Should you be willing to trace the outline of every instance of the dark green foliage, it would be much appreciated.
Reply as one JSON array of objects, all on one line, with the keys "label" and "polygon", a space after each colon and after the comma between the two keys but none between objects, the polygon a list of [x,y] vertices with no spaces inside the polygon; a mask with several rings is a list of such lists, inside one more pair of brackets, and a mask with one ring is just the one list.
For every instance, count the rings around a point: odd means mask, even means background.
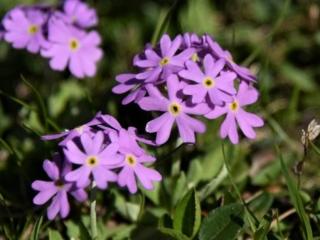
[{"label": "dark green foliage", "polygon": [[200,230],[199,237],[200,240],[217,240],[224,239],[228,240],[235,239],[239,231],[244,225],[244,208],[242,204],[238,203],[234,203],[228,205],[217,208],[210,212],[208,216],[204,219]]}]

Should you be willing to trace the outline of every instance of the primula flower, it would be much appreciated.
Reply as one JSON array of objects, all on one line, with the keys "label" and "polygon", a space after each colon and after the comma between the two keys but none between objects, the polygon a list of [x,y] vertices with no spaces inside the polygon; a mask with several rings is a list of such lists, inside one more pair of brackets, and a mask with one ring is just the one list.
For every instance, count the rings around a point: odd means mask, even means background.
[{"label": "primula flower", "polygon": [[226,114],[226,117],[222,124],[220,128],[220,137],[224,138],[228,137],[234,145],[239,142],[239,137],[237,129],[237,123],[241,130],[246,137],[253,139],[257,136],[253,128],[263,126],[264,122],[260,117],[252,113],[247,112],[242,108],[248,105],[252,104],[256,102],[258,98],[258,93],[256,89],[244,82],[242,82],[239,87],[238,93],[234,98],[233,102],[229,103],[222,107],[217,106],[210,112],[206,116],[207,118],[212,119],[218,118],[222,115]]},{"label": "primula flower", "polygon": [[43,168],[49,177],[53,181],[47,181],[37,180],[32,183],[32,188],[40,192],[33,198],[33,203],[37,205],[42,205],[52,199],[50,205],[47,210],[47,215],[50,220],[54,219],[59,213],[61,218],[65,218],[69,214],[70,208],[68,200],[68,194],[71,194],[74,198],[80,202],[86,201],[87,197],[87,193],[82,188],[78,188],[72,183],[66,182],[64,177],[71,169],[71,164],[64,161],[62,168],[60,168],[58,163],[62,164],[56,154],[55,159],[59,161],[53,161],[45,160],[43,164]]},{"label": "primula flower", "polygon": [[198,62],[203,59],[204,55],[205,55],[209,52],[208,49],[208,44],[206,40],[206,35],[198,36],[197,34],[193,33],[184,33],[183,35],[183,39],[182,48],[193,48],[196,50],[195,51],[191,57],[191,60],[195,62]]},{"label": "primula flower", "polygon": [[144,188],[148,190],[153,190],[153,182],[161,181],[162,177],[156,170],[148,168],[143,165],[146,163],[151,163],[155,161],[155,158],[151,156],[146,154],[144,150],[139,146],[134,138],[126,131],[122,129],[119,134],[118,142],[119,146],[119,151],[123,158],[123,162],[118,166],[122,168],[119,173],[118,180],[118,184],[122,187],[127,187],[131,193],[135,193],[137,190],[137,178]]},{"label": "primula flower", "polygon": [[136,74],[127,73],[125,74],[121,74],[116,77],[116,79],[119,83],[117,86],[113,87],[112,92],[113,92],[117,94],[122,94],[128,92],[130,93],[122,100],[122,104],[124,105],[128,104],[132,102],[138,102],[144,97],[148,94],[151,95],[156,91],[157,91],[155,86],[153,85],[155,84],[149,83],[145,84],[142,80],[136,79]]},{"label": "primula flower", "polygon": [[256,81],[256,76],[253,75],[249,69],[238,65],[234,62],[231,54],[229,51],[222,49],[223,48],[208,35],[206,35],[206,41],[207,41],[212,52],[216,58],[220,58],[225,60],[230,69],[234,71],[238,76],[241,79],[249,82],[253,82]]},{"label": "primula flower", "polygon": [[186,60],[190,59],[195,50],[191,48],[186,49],[183,51],[177,54],[182,42],[182,38],[179,34],[172,42],[169,36],[165,33],[160,40],[160,53],[152,49],[146,49],[144,53],[145,53],[145,59],[140,59],[135,61],[134,64],[139,67],[146,70],[136,75],[136,78],[145,80],[145,82],[153,82],[158,81],[165,80],[170,74],[175,73],[182,69]]},{"label": "primula flower", "polygon": [[204,73],[200,68],[198,64],[192,61],[188,61],[186,64],[186,70],[179,71],[179,76],[198,84],[194,84],[186,85],[183,90],[184,94],[192,96],[192,102],[197,103],[203,102],[208,98],[210,105],[223,105],[224,102],[228,102],[232,101],[232,95],[236,93],[233,83],[236,77],[236,73],[230,72],[222,71],[226,62],[222,59],[215,61],[211,55],[207,54],[203,61]]},{"label": "primula flower", "polygon": [[58,144],[61,146],[66,146],[66,143],[70,141],[75,139],[75,138],[79,137],[84,133],[93,131],[92,127],[97,126],[102,123],[101,122],[98,118],[100,116],[99,112],[92,120],[87,123],[70,130],[67,130],[63,132],[55,134],[50,134],[42,136],[41,139],[45,141],[55,140],[58,139],[63,138],[63,140]]},{"label": "primula flower", "polygon": [[63,8],[64,12],[63,14],[59,14],[59,16],[64,18],[68,23],[77,25],[78,26],[84,28],[89,28],[97,25],[98,21],[97,13],[96,13],[95,9],[91,8],[85,3],[79,0],[66,0],[64,3]]},{"label": "primula flower", "polygon": [[143,81],[135,78],[136,74],[127,73],[125,74],[121,74],[116,76],[116,81],[120,83],[117,86],[113,87],[112,92],[117,94],[121,94],[125,93],[130,92],[122,101],[122,104],[126,105],[134,101],[138,101],[143,97],[145,96],[147,92],[145,88],[144,86],[143,88]]},{"label": "primula flower", "polygon": [[188,32],[183,34],[183,41],[182,46],[186,48],[192,48],[203,47],[203,39],[196,34],[194,33],[190,33]]},{"label": "primula flower", "polygon": [[138,135],[137,133],[137,129],[134,127],[129,127],[128,130],[124,129],[117,120],[112,116],[111,115],[98,113],[96,116],[97,118],[101,123],[102,124],[98,126],[102,129],[103,129],[106,134],[109,134],[109,138],[111,136],[117,136],[116,138],[118,137],[121,130],[127,131],[128,134],[137,141],[146,144],[151,145],[155,145],[154,141],[148,139],[143,136]]},{"label": "primula flower", "polygon": [[117,180],[117,176],[114,172],[110,170],[112,168],[121,161],[121,156],[117,154],[118,146],[116,143],[105,144],[105,137],[102,131],[100,131],[94,134],[86,133],[82,134],[80,138],[82,147],[84,151],[84,153],[73,141],[69,141],[66,146],[64,152],[67,158],[70,162],[81,166],[76,169],[70,172],[65,176],[66,180],[76,183],[78,187],[85,187],[89,185],[91,181],[90,177],[92,174],[93,181],[95,181],[98,188],[103,189],[107,188],[107,182],[113,182]]},{"label": "primula flower", "polygon": [[42,50],[41,54],[45,57],[51,58],[50,63],[51,68],[55,70],[62,71],[68,66],[72,74],[79,78],[92,77],[96,74],[96,64],[101,59],[103,54],[101,49],[97,46],[101,43],[101,39],[99,35],[95,30],[88,33],[70,25],[68,25],[54,16],[49,22],[49,27],[48,39],[49,43],[47,48]]},{"label": "primula flower", "polygon": [[157,133],[156,140],[156,144],[160,145],[164,143],[168,140],[174,123],[176,122],[181,137],[184,142],[191,143],[195,142],[195,132],[202,133],[205,131],[205,125],[200,121],[189,116],[188,114],[199,115],[206,114],[209,110],[207,104],[201,103],[194,106],[190,106],[182,99],[178,97],[178,93],[181,89],[181,82],[180,84],[177,75],[172,75],[167,79],[167,84],[168,98],[165,98],[161,93],[141,99],[138,104],[143,109],[149,111],[157,111],[164,112],[162,115],[151,121],[147,123],[146,131],[150,133]]},{"label": "primula flower", "polygon": [[13,47],[19,49],[26,48],[29,52],[34,53],[39,52],[40,48],[46,44],[46,41],[43,34],[43,26],[47,20],[47,15],[42,11],[38,9],[28,8],[23,8],[17,7],[9,12],[6,16],[3,21],[3,25],[5,29],[4,38],[7,42],[11,43]]}]

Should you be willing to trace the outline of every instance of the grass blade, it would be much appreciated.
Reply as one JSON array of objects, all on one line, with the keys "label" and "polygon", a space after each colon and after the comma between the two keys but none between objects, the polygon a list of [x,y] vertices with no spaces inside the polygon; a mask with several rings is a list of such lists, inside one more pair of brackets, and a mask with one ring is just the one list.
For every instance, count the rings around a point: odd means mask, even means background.
[{"label": "grass blade", "polygon": [[313,240],[313,236],[312,229],[310,223],[309,218],[306,213],[304,207],[298,188],[288,170],[287,166],[284,161],[282,155],[279,150],[280,149],[277,149],[280,159],[282,171],[286,180],[290,197],[291,200],[294,206],[303,225],[305,239],[309,240]]}]

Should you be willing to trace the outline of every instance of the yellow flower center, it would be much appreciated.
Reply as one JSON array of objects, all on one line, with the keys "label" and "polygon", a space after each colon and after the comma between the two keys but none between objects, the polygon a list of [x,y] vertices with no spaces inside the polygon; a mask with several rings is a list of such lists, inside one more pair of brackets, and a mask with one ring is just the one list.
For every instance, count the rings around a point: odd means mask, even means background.
[{"label": "yellow flower center", "polygon": [[205,88],[213,88],[215,86],[215,82],[213,78],[209,77],[205,77],[203,80],[203,82],[202,82]]},{"label": "yellow flower center", "polygon": [[86,164],[90,167],[94,167],[98,165],[99,163],[99,161],[97,157],[95,156],[89,156],[86,160]]},{"label": "yellow flower center", "polygon": [[199,54],[195,53],[191,56],[191,60],[195,62],[198,62],[200,60],[198,55]]},{"label": "yellow flower center", "polygon": [[30,35],[34,35],[39,31],[39,27],[37,25],[31,24],[28,28],[28,32]]},{"label": "yellow flower center", "polygon": [[239,105],[237,101],[235,101],[229,104],[229,106],[230,110],[234,112],[235,112],[239,109]]},{"label": "yellow flower center", "polygon": [[72,52],[73,51],[77,51],[79,48],[80,44],[78,40],[74,38],[72,38],[69,42],[69,46]]},{"label": "yellow flower center", "polygon": [[181,112],[181,107],[178,103],[174,102],[170,104],[169,107],[169,112],[174,116],[178,116]]},{"label": "yellow flower center", "polygon": [[128,165],[133,167],[134,166],[136,165],[137,161],[135,156],[131,154],[127,154],[125,160]]},{"label": "yellow flower center", "polygon": [[170,60],[169,57],[163,57],[165,58],[161,59],[160,64],[160,66],[164,66],[168,64],[169,64]]}]

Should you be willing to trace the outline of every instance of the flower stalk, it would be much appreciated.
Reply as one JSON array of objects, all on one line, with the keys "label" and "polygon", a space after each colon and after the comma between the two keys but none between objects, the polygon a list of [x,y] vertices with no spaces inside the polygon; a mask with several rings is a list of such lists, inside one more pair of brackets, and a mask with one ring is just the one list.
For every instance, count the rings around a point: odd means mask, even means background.
[{"label": "flower stalk", "polygon": [[97,227],[96,209],[96,185],[95,181],[92,181],[91,189],[90,200],[90,218],[91,232],[91,236],[92,240],[96,240],[98,236]]}]

